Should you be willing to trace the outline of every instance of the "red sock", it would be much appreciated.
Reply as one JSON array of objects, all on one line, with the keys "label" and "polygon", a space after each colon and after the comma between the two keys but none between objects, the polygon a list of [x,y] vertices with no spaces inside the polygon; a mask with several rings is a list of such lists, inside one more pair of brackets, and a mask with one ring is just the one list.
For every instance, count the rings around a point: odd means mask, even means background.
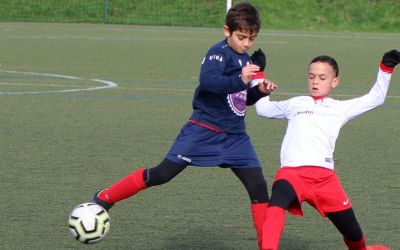
[{"label": "red sock", "polygon": [[358,241],[354,242],[355,241],[351,241],[344,239],[344,241],[348,248],[348,250],[365,250],[367,249],[366,244],[365,236],[363,235],[362,239]]},{"label": "red sock", "polygon": [[267,208],[266,218],[265,222],[263,226],[262,237],[262,250],[278,250],[280,238],[282,234],[285,222],[285,210],[282,208],[277,206],[273,206]]},{"label": "red sock", "polygon": [[144,181],[143,172],[146,170],[143,168],[135,171],[124,177],[117,182],[112,185],[107,189],[106,189],[99,194],[99,198],[102,200],[112,204],[132,196],[138,192],[148,187]]},{"label": "red sock", "polygon": [[262,228],[266,217],[266,213],[268,205],[268,203],[254,203],[256,204],[251,204],[251,210],[254,224],[255,230],[256,228],[258,243],[259,249],[261,249],[262,245]]}]

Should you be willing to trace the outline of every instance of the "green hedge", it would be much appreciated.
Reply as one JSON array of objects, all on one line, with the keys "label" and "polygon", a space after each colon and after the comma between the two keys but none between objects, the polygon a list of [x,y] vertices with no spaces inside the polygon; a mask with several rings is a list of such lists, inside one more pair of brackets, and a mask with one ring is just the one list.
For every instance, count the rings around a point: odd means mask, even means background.
[{"label": "green hedge", "polygon": [[[97,23],[105,22],[115,24],[161,25],[206,27],[220,27],[224,21],[226,0],[34,0],[0,0],[0,21],[58,22]],[[391,32],[400,32],[400,0],[394,0],[291,0],[255,0],[249,1],[258,7],[262,13],[263,29],[307,30],[360,31]],[[107,1],[107,15],[105,15],[104,8]],[[233,1],[234,4],[241,1]]]}]

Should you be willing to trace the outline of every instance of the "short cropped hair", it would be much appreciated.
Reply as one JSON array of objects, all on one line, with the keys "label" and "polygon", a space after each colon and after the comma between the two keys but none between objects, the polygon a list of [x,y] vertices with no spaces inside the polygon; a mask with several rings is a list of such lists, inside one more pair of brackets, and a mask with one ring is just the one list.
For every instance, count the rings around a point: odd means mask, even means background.
[{"label": "short cropped hair", "polygon": [[335,73],[335,77],[338,77],[339,75],[339,69],[338,64],[335,59],[329,56],[325,55],[320,55],[322,56],[318,56],[311,60],[311,63],[310,61],[309,66],[314,63],[318,62],[322,62],[327,63],[332,67]]},{"label": "short cropped hair", "polygon": [[225,25],[228,27],[231,33],[238,30],[247,31],[258,33],[260,29],[261,25],[261,21],[259,17],[259,12],[254,6],[247,2],[243,2],[235,5],[230,8],[226,15]]}]

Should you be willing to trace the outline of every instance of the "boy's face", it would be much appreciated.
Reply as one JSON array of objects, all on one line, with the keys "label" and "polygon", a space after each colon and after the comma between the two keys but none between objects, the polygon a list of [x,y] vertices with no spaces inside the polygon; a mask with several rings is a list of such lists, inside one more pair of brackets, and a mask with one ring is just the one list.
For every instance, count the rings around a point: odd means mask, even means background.
[{"label": "boy's face", "polygon": [[339,77],[336,77],[336,73],[331,65],[325,62],[316,62],[309,65],[308,76],[308,88],[311,96],[316,97],[326,97],[331,93],[332,89],[336,87],[340,82]]},{"label": "boy's face", "polygon": [[236,52],[241,54],[245,53],[252,47],[255,40],[257,36],[256,32],[240,30],[233,31],[232,34],[229,29],[225,24],[224,29],[224,34],[227,38],[227,42],[230,47]]}]

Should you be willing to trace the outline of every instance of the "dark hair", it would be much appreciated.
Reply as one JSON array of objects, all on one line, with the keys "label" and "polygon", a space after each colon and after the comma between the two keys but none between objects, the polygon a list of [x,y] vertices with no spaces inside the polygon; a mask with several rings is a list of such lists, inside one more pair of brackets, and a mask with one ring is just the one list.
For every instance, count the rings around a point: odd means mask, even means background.
[{"label": "dark hair", "polygon": [[254,32],[258,33],[261,26],[261,22],[259,16],[258,10],[254,6],[247,2],[243,2],[235,5],[230,8],[226,15],[225,24],[229,29],[231,33],[237,30],[242,30]]},{"label": "dark hair", "polygon": [[322,56],[318,56],[311,60],[312,61],[308,64],[310,65],[317,62],[324,62],[330,64],[333,69],[335,73],[335,77],[338,77],[339,75],[339,68],[337,63],[335,59],[329,56],[325,55],[320,55]]}]

